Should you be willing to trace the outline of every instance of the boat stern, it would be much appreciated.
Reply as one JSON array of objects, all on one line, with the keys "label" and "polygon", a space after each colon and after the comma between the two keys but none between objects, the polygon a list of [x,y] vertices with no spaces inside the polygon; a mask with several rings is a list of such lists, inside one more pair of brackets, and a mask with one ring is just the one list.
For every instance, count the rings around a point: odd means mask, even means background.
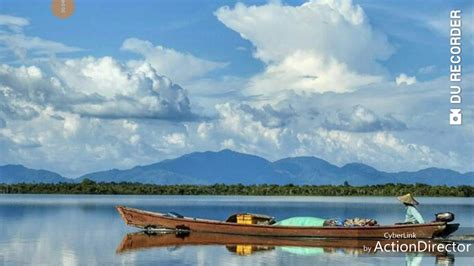
[{"label": "boat stern", "polygon": [[443,230],[440,230],[440,231],[436,233],[434,237],[438,237],[445,238],[449,236],[456,231],[457,231],[460,225],[459,223],[446,223]]}]

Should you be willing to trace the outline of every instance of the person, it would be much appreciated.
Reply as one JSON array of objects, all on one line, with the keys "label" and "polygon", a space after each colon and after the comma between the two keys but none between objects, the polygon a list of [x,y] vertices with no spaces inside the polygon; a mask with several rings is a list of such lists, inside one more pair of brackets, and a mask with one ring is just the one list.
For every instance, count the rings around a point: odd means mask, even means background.
[{"label": "person", "polygon": [[415,206],[420,204],[415,200],[415,199],[409,192],[408,194],[401,196],[397,197],[398,200],[403,203],[406,207],[406,217],[404,223],[408,223],[417,224],[424,223],[424,220],[422,216],[418,210]]}]

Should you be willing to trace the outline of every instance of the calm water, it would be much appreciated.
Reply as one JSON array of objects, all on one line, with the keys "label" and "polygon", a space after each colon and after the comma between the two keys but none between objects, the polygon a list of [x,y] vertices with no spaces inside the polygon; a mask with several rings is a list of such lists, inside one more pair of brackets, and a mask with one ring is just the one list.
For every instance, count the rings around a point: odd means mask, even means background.
[{"label": "calm water", "polygon": [[[251,253],[237,253],[230,247],[216,245],[198,246],[174,246],[143,249],[116,255],[116,250],[126,234],[137,231],[126,226],[114,209],[114,205],[122,205],[162,212],[174,211],[189,216],[224,220],[230,213],[241,212],[249,212],[269,214],[279,219],[295,216],[317,216],[326,218],[343,217],[366,217],[375,218],[381,224],[393,223],[404,219],[404,207],[393,198],[385,197],[254,197],[232,196],[219,197],[205,196],[95,196],[83,195],[79,196],[63,195],[0,195],[0,264],[69,265],[147,264],[166,265],[312,265],[316,264],[379,265],[405,265],[407,258],[405,254],[393,256],[371,255],[360,255],[349,250],[334,249],[330,250],[318,248],[304,249],[279,247]],[[456,214],[456,221],[461,223],[464,227],[472,227],[474,223],[474,198],[420,198],[420,210],[426,220],[432,220],[434,213],[448,210]],[[412,259],[412,265],[436,265],[438,259],[428,253]],[[472,265],[472,258],[458,255],[454,257],[454,265]]]}]

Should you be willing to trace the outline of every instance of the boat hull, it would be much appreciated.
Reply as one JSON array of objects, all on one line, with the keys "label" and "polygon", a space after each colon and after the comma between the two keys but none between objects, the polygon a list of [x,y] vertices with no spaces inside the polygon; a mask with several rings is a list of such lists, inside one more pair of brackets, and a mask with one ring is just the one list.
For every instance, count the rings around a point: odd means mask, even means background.
[{"label": "boat hull", "polygon": [[168,217],[164,214],[120,206],[116,208],[127,225],[144,229],[157,228],[162,228],[174,230],[185,230],[199,232],[221,233],[230,234],[261,236],[286,237],[310,237],[333,238],[390,238],[405,239],[409,238],[414,239],[430,239],[441,235],[448,225],[443,222],[437,222],[425,224],[409,224],[382,226],[360,227],[309,227],[241,224],[225,222],[214,220],[199,219],[188,217],[179,218],[173,217]]}]

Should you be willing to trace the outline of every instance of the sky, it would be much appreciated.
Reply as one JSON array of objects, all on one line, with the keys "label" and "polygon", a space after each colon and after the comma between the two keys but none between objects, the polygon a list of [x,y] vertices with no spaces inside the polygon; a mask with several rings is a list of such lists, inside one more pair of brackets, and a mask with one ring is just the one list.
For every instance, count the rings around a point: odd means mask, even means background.
[{"label": "sky", "polygon": [[[269,160],[298,156],[315,156],[340,166],[353,162],[365,163],[384,171],[418,170],[429,167],[448,168],[463,172],[474,171],[473,81],[474,7],[471,1],[419,1],[361,1],[323,0],[301,1],[115,1],[76,1],[74,14],[64,20],[52,15],[50,3],[46,1],[7,1],[0,2],[0,164],[22,164],[29,167],[52,170],[68,177],[76,177],[89,172],[114,168],[124,169],[147,164],[197,151],[230,149],[261,156]],[[463,126],[449,126],[449,13],[451,9],[462,9]]]}]

